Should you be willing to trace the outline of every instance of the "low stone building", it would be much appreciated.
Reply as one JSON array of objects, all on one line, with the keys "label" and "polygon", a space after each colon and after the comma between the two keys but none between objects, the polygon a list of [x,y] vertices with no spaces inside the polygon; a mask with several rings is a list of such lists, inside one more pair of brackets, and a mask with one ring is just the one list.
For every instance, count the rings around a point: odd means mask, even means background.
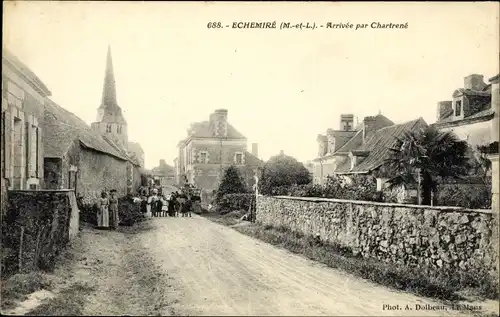
[{"label": "low stone building", "polygon": [[252,188],[255,181],[254,177],[262,165],[262,161],[258,157],[258,147],[256,143],[252,144],[252,152],[247,151],[247,138],[235,129],[228,121],[228,111],[224,109],[218,109],[210,117],[208,121],[193,123],[188,131],[187,137],[178,143],[179,155],[175,162],[176,178],[180,184],[185,179],[190,183],[209,191],[216,189],[225,169],[230,165],[234,165],[239,169],[249,188]]},{"label": "low stone building", "polygon": [[43,118],[45,98],[52,94],[42,81],[23,63],[7,49],[3,47],[2,58],[2,120],[1,125],[2,141],[1,148],[2,198],[7,188],[15,190],[24,189],[38,189],[43,188],[43,144],[42,140],[43,128]]},{"label": "low stone building", "polygon": [[437,121],[432,125],[443,131],[453,131],[459,138],[468,142],[473,150],[478,146],[485,145],[498,140],[498,132],[494,133],[495,137],[491,138],[491,131],[498,128],[498,109],[498,75],[492,78],[490,84],[485,84],[483,75],[473,74],[464,78],[464,88],[459,88],[454,91],[452,95],[452,100],[439,102],[437,108]]},{"label": "low stone building", "polygon": [[[78,197],[82,196],[89,202],[97,198],[103,189],[116,189],[119,195],[125,195],[133,188],[137,188],[140,183],[140,173],[137,173],[138,164],[132,161],[117,150],[101,135],[92,129],[82,120],[75,115],[64,109],[51,100],[47,100],[45,113],[44,128],[44,146],[45,150],[44,167],[45,186],[50,189],[74,189]],[[136,170],[132,178],[128,175],[130,169]],[[135,186],[129,186],[129,182],[133,182]]]},{"label": "low stone building", "polygon": [[166,192],[172,192],[175,188],[174,186],[178,184],[176,181],[174,167],[168,165],[164,159],[159,160],[159,165],[153,168],[150,173],[153,178],[155,185],[162,188],[166,190]]}]

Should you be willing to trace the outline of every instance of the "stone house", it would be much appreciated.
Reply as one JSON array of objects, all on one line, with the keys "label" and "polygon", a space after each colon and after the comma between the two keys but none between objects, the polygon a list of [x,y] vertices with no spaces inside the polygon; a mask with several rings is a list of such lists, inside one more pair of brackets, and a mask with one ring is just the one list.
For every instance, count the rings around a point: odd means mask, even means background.
[{"label": "stone house", "polygon": [[178,143],[179,154],[175,161],[176,179],[180,185],[185,180],[194,185],[200,187],[209,192],[216,189],[225,168],[231,165],[235,165],[240,171],[247,184],[248,188],[252,188],[255,182],[254,177],[258,172],[263,163],[258,157],[258,144],[252,143],[252,152],[247,151],[247,138],[235,129],[228,121],[228,111],[225,109],[219,109],[212,113],[208,121],[199,122],[193,123],[188,131],[186,138]]},{"label": "stone house", "polygon": [[45,98],[52,94],[42,81],[29,68],[7,49],[3,47],[2,60],[2,114],[1,131],[2,135],[1,154],[1,163],[2,201],[6,201],[4,197],[7,189],[17,190],[22,189],[40,189],[44,187],[43,180],[43,154],[44,150],[42,141],[43,127],[43,118]]},{"label": "stone house", "polygon": [[[78,197],[83,197],[86,202],[91,202],[98,197],[103,189],[116,189],[120,196],[131,192],[132,188],[138,188],[140,180],[140,170],[138,164],[115,148],[107,139],[89,126],[80,118],[48,99],[45,106],[44,131],[44,177],[46,187],[52,189],[74,189]],[[129,175],[132,169],[132,177]]]},{"label": "stone house", "polygon": [[160,187],[166,189],[166,191],[172,191],[177,183],[176,180],[174,167],[168,165],[164,159],[161,159],[158,166],[154,167],[151,171],[151,174],[153,178],[155,185]]},{"label": "stone house", "polygon": [[[403,137],[406,132],[421,130],[427,126],[426,122],[421,118],[397,125],[381,114],[371,117],[365,117],[362,122],[353,129],[353,115],[341,115],[341,122],[342,130],[336,130],[329,129],[326,136],[318,135],[318,157],[312,160],[313,166],[313,179],[315,184],[324,184],[327,175],[341,175],[349,180],[349,176],[358,174],[371,175],[377,178],[377,187],[379,191],[386,187],[387,178],[381,170],[385,160],[390,154],[390,148],[397,144],[397,139]],[[414,193],[414,188],[407,188],[399,197]]]},{"label": "stone house", "polygon": [[[498,140],[498,114],[499,110],[498,105],[499,94],[498,85],[498,75],[490,79],[490,84],[485,84],[483,75],[473,74],[464,78],[464,87],[456,89],[452,95],[452,100],[438,102],[437,111],[437,121],[432,125],[443,131],[453,131],[460,139],[465,140],[470,144],[473,150],[479,145],[485,145]],[[492,140],[492,130],[494,135]]]}]

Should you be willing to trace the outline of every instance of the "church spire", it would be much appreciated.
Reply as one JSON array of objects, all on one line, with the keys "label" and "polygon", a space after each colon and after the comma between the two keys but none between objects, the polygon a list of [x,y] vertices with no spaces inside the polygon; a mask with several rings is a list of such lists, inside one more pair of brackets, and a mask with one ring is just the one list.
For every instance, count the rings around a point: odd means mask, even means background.
[{"label": "church spire", "polygon": [[109,44],[108,46],[107,57],[105,75],[102,96],[102,100],[101,107],[107,108],[111,108],[118,107],[116,96],[116,87],[113,68],[111,53],[111,48]]}]

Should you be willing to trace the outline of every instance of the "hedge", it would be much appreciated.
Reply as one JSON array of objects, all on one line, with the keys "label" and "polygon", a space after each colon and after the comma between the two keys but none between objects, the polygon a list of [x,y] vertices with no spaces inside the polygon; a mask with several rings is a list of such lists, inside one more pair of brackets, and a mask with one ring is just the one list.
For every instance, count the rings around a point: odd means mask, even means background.
[{"label": "hedge", "polygon": [[216,206],[217,210],[222,213],[224,213],[236,210],[241,210],[248,211],[250,207],[255,208],[255,194],[245,193],[243,194],[226,194],[222,196]]}]

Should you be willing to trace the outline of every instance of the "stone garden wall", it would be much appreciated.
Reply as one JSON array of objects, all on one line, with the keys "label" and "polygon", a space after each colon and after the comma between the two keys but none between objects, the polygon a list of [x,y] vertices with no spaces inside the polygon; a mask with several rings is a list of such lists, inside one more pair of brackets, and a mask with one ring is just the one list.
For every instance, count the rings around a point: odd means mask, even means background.
[{"label": "stone garden wall", "polygon": [[319,235],[322,241],[350,248],[353,253],[407,266],[419,267],[429,272],[447,272],[452,274],[457,271],[468,272],[475,270],[490,272],[496,270],[496,256],[494,250],[498,249],[498,241],[491,238],[492,226],[492,214],[490,210],[468,210],[456,207],[435,207],[315,198],[304,198],[280,196],[276,197],[259,196],[256,219],[260,224],[282,227],[308,235]]}]

